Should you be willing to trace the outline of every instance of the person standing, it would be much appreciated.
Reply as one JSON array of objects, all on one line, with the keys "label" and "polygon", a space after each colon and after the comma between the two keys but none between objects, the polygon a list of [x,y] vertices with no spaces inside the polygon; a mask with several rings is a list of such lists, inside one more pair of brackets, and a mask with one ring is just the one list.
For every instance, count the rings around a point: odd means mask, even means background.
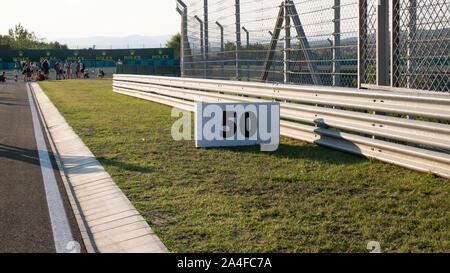
[{"label": "person standing", "polygon": [[83,62],[81,60],[80,62],[80,67],[81,77],[84,78],[85,78],[85,66]]},{"label": "person standing", "polygon": [[61,66],[58,60],[55,64],[54,68],[56,72],[56,80],[61,80]]},{"label": "person standing", "polygon": [[27,82],[31,80],[32,73],[31,68],[29,63],[25,63],[23,72],[24,78],[24,82]]},{"label": "person standing", "polygon": [[42,66],[45,78],[48,79],[49,77],[50,66],[47,59],[44,59]]},{"label": "person standing", "polygon": [[6,77],[5,72],[2,72],[2,75],[0,75],[0,82],[5,83],[6,81]]},{"label": "person standing", "polygon": [[14,71],[15,78],[15,82],[18,82],[19,72],[19,65],[16,61]]},{"label": "person standing", "polygon": [[35,70],[35,66],[33,62],[30,62],[31,77],[27,80],[31,81],[31,80],[34,76]]},{"label": "person standing", "polygon": [[68,60],[66,60],[66,65],[65,63],[66,68],[67,78],[70,79],[71,79],[72,74],[71,69],[71,62]]},{"label": "person standing", "polygon": [[63,81],[65,79],[67,79],[67,60],[63,65],[61,62],[61,71]]},{"label": "person standing", "polygon": [[76,79],[77,77],[77,66],[76,61],[72,61],[70,65],[71,66],[72,78],[72,79]]},{"label": "person standing", "polygon": [[80,60],[79,60],[76,65],[76,78],[78,79],[80,75]]}]

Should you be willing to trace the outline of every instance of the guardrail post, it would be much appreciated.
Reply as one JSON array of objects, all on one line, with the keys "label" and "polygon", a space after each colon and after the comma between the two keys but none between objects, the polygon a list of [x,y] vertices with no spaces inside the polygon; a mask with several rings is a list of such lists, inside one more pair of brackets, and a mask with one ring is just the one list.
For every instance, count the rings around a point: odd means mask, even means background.
[{"label": "guardrail post", "polygon": [[[389,61],[388,57],[389,47],[388,39],[389,31],[389,7],[388,0],[378,0],[376,14],[377,12],[376,33],[376,80],[378,86],[389,86],[389,71],[388,67]],[[374,115],[386,115],[385,112],[374,111]],[[375,139],[381,140],[385,139],[375,136],[371,136]]]},{"label": "guardrail post", "polygon": [[208,65],[209,55],[209,43],[208,24],[208,0],[204,0],[204,44],[205,48],[204,53],[205,51],[204,60],[204,78],[207,78]]},{"label": "guardrail post", "polygon": [[221,63],[221,70],[222,78],[225,78],[224,65],[225,58],[224,57],[224,30],[222,25],[217,21],[216,20],[216,24],[220,29],[221,53],[222,62]]},{"label": "guardrail post", "polygon": [[[409,0],[409,10],[408,33],[407,66],[408,76],[407,83],[407,87],[411,89],[415,89],[416,85],[415,81],[416,77],[414,77],[414,65],[416,54],[414,47],[413,40],[415,39],[417,18],[417,0]],[[417,117],[408,114],[407,118],[413,120]],[[413,146],[418,146],[412,143],[408,143],[408,145]]]},{"label": "guardrail post", "polygon": [[241,79],[241,66],[240,62],[241,58],[241,34],[240,13],[240,0],[235,0],[235,17],[236,23],[235,21],[236,27],[236,80],[240,81]]},{"label": "guardrail post", "polygon": [[377,9],[376,35],[376,75],[377,85],[382,86],[387,86],[389,77],[388,63],[389,63],[388,57],[389,43],[388,45],[389,23],[389,7],[388,0],[378,0]]},{"label": "guardrail post", "polygon": [[340,61],[341,55],[340,51],[341,41],[341,0],[334,0],[334,19],[333,46],[332,48],[333,68],[332,72],[333,76],[333,86],[341,86],[340,65]]}]

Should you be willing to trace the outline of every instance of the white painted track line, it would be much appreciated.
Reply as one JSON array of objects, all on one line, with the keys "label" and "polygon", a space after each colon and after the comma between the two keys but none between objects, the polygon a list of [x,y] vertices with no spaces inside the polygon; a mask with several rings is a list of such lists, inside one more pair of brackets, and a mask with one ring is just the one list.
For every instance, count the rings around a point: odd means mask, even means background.
[{"label": "white painted track line", "polygon": [[42,114],[44,123],[50,134],[50,140],[54,145],[56,155],[60,160],[68,183],[73,191],[74,202],[79,209],[79,215],[88,235],[83,237],[86,246],[91,242],[95,252],[106,253],[168,253],[168,250],[128,199],[97,160],[95,156],[72,129],[37,83],[33,83],[31,87]]},{"label": "white painted track line", "polygon": [[27,84],[27,90],[32,116],[35,135],[41,168],[44,184],[51,223],[55,245],[56,251],[58,253],[64,253],[71,252],[71,249],[66,248],[74,241],[68,218],[65,211],[62,198],[58,187],[53,168],[41,127],[33,97],[31,93],[29,84]]}]

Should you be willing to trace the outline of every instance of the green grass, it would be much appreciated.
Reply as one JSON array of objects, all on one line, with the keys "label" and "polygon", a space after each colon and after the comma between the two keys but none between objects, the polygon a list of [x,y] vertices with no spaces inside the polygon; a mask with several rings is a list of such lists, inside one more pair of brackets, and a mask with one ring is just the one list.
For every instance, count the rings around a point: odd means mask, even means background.
[{"label": "green grass", "polygon": [[362,158],[302,142],[284,138],[279,150],[273,153],[260,153],[258,147],[208,149],[196,149],[193,141],[174,142],[171,137],[171,126],[176,119],[170,117],[171,108],[157,104],[113,93],[110,80],[83,81],[45,82],[40,84],[54,104],[95,155],[115,181],[172,252],[367,252],[366,248],[368,241],[380,241],[383,252],[450,252],[449,205],[450,181],[369,159]]}]

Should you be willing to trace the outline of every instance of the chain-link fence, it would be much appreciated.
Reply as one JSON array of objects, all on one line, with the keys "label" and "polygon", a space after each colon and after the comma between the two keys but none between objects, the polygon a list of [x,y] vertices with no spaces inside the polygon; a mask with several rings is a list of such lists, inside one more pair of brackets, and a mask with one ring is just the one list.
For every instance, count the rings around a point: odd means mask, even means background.
[{"label": "chain-link fence", "polygon": [[186,0],[182,2],[178,0],[178,10],[183,16],[182,30],[183,36],[182,73],[183,77],[304,84],[353,87],[377,85],[449,92],[450,32],[450,2],[446,0],[262,0]]},{"label": "chain-link fence", "polygon": [[377,28],[377,4],[378,0],[360,0],[360,10],[361,18],[360,25],[361,23],[360,34],[360,57],[362,61],[360,73],[361,77],[361,83],[370,84],[376,84],[376,70],[377,44],[376,40]]},{"label": "chain-link fence", "polygon": [[357,0],[334,0],[330,1],[312,0],[283,1],[279,0],[187,0],[187,21],[184,27],[187,34],[184,52],[184,76],[189,77],[276,82],[346,86],[357,86]]},{"label": "chain-link fence", "polygon": [[[391,7],[385,9],[385,15],[389,18],[385,25],[377,25],[383,11],[379,7],[379,0],[360,0],[361,28],[361,83],[369,85],[380,84],[380,70],[386,70],[385,84],[393,87],[447,92],[450,91],[449,71],[450,59],[450,2],[446,0],[396,0],[386,1],[386,5],[390,1]],[[383,38],[376,29],[381,28],[380,32],[384,31],[386,43],[391,51],[383,55],[391,66],[386,64],[385,68],[377,63],[377,42],[380,48],[384,45],[376,40]],[[378,52],[378,62],[380,57]]]},{"label": "chain-link fence", "polygon": [[398,87],[439,91],[450,91],[449,71],[450,61],[450,0],[395,0],[392,8],[394,12],[393,23],[393,46],[392,85]]}]

